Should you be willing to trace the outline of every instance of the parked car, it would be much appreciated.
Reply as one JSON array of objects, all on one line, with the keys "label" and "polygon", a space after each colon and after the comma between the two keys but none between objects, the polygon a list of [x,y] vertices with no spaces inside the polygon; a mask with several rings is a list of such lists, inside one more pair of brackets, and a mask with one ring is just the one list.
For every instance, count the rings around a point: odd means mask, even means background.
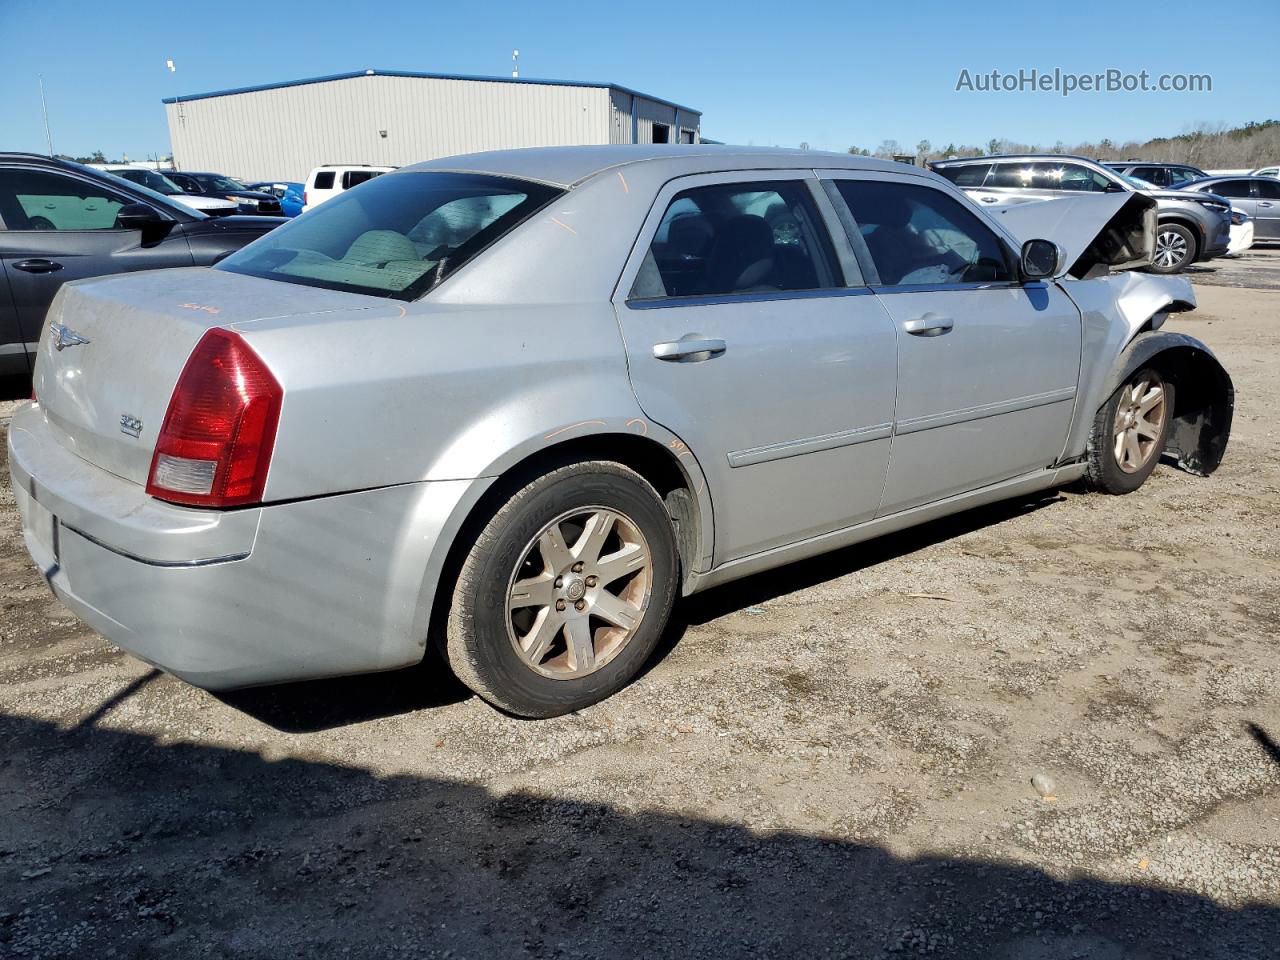
[{"label": "parked car", "polygon": [[208,197],[223,198],[238,205],[239,212],[252,215],[283,216],[280,201],[270,193],[252,190],[236,179],[219,174],[211,173],[169,170],[164,172],[168,178],[176,183],[187,193]]},{"label": "parked car", "polygon": [[1206,178],[1185,185],[1179,189],[1192,193],[1207,194],[1224,197],[1234,209],[1250,217],[1253,221],[1256,240],[1280,240],[1280,179],[1264,176]]},{"label": "parked car", "polygon": [[841,154],[687,146],[604,146],[517,150],[435,160],[385,175],[296,219],[209,269],[104,278],[63,288],[39,347],[34,402],[16,410],[7,445],[27,546],[60,600],[111,641],[195,684],[216,689],[392,668],[421,661],[429,636],[472,690],[514,714],[550,717],[606,698],[636,675],[655,648],[676,597],[964,509],[1082,479],[1110,494],[1136,491],[1165,454],[1195,473],[1212,472],[1225,451],[1233,407],[1231,379],[1199,340],[1160,329],[1167,313],[1194,306],[1187,279],[1105,271],[1151,254],[1155,203],[1136,192],[985,211],[943,179],[916,167]]},{"label": "parked car", "polygon": [[[1138,189],[1117,172],[1085,158],[1044,155],[1007,155],[938,161],[931,167],[982,203],[995,205],[1089,193],[1123,192]],[[1191,265],[1226,253],[1230,240],[1230,205],[1223,199],[1207,195],[1188,200],[1187,194],[1169,190],[1147,191],[1157,200],[1159,231],[1150,271],[1166,274],[1178,273]]]},{"label": "parked car", "polygon": [[273,196],[280,202],[282,214],[288,217],[293,217],[298,215],[302,212],[305,187],[302,183],[282,181],[262,181],[246,185],[252,190],[267,193]]},{"label": "parked car", "polygon": [[395,169],[396,167],[344,164],[318,166],[309,173],[304,192],[304,212],[336,196],[345,191]]},{"label": "parked car", "polygon": [[239,212],[238,204],[223,198],[189,193],[173,181],[156,171],[146,167],[123,165],[100,164],[92,166],[95,169],[129,181],[166,196],[190,208],[211,216],[231,215]]},{"label": "parked car", "polygon": [[1254,169],[1250,173],[1251,176],[1264,176],[1276,178],[1280,178],[1280,166],[1268,166]]},{"label": "parked car", "polygon": [[1152,163],[1132,160],[1121,162],[1104,162],[1103,166],[1125,175],[1138,178],[1152,184],[1157,188],[1172,188],[1193,180],[1202,178],[1207,175],[1203,170],[1187,164],[1163,163]]},{"label": "parked car", "polygon": [[228,217],[212,218],[140,184],[67,161],[20,153],[0,153],[0,374],[29,375],[48,306],[65,282],[103,275],[156,268],[210,264],[282,222],[279,218]]}]

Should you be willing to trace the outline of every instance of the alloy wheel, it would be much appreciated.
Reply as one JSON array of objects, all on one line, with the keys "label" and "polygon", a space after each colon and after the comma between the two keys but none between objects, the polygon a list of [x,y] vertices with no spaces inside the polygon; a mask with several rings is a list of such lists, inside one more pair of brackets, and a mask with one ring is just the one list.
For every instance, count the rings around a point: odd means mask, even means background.
[{"label": "alloy wheel", "polygon": [[1182,262],[1188,255],[1188,244],[1186,238],[1174,231],[1163,231],[1158,234],[1154,259],[1156,264],[1165,268],[1171,268]]},{"label": "alloy wheel", "polygon": [[576,679],[598,671],[619,654],[635,634],[644,617],[652,591],[652,555],[638,524],[619,511],[597,506],[568,511],[547,524],[527,545],[509,583],[507,594],[507,631],[519,657],[532,671],[556,679]]},{"label": "alloy wheel", "polygon": [[1116,411],[1114,422],[1114,454],[1117,465],[1125,473],[1136,473],[1161,451],[1156,449],[1162,435],[1167,414],[1166,392],[1162,384],[1146,380],[1124,386]]}]

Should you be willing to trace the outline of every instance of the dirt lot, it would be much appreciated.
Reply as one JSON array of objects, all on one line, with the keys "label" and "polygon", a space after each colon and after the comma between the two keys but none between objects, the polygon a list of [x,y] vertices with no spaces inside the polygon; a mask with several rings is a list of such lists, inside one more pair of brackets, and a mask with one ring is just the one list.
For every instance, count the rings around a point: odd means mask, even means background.
[{"label": "dirt lot", "polygon": [[[25,556],[7,487],[0,514],[0,956],[25,957],[721,957],[870,957],[896,953],[983,958],[1275,958],[1280,936],[1280,612],[1280,477],[1276,413],[1280,402],[1280,248],[1196,271],[1201,308],[1169,325],[1207,340],[1234,375],[1239,398],[1228,461],[1210,480],[1162,467],[1138,494],[1118,499],[1067,491],[988,509],[724,588],[689,602],[658,663],[626,692],[584,714],[538,723],[509,719],[461,691],[434,666],[392,675],[260,691],[223,701],[156,672],[105,643],[55,603]],[[1030,784],[1038,773],[1056,781],[1045,799]]]}]

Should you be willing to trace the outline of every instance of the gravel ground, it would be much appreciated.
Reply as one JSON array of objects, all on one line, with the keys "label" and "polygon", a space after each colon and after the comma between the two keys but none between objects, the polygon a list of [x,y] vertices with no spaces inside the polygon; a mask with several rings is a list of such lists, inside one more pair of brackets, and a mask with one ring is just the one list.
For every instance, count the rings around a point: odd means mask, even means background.
[{"label": "gravel ground", "polygon": [[514,720],[465,695],[434,663],[403,673],[269,689],[220,699],[153,671],[103,641],[53,601],[23,551],[11,494],[0,489],[0,957],[752,957],[1217,958],[1276,957],[1280,931],[1280,666],[1280,510],[1275,409],[1280,406],[1280,248],[1198,270],[1201,309],[1169,323],[1208,341],[1232,372],[1239,393],[1234,435],[1223,469],[1204,480],[1162,466],[1138,494],[1116,499],[1067,490],[978,511],[717,590],[689,601],[653,669],[611,701],[577,715],[539,723]]}]

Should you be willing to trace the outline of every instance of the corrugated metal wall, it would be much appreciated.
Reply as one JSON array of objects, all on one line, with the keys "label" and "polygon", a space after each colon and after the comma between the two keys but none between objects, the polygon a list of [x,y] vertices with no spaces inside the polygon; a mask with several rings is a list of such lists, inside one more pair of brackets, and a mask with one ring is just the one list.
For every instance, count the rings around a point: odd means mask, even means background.
[{"label": "corrugated metal wall", "polygon": [[[682,130],[692,137],[692,142],[699,142],[700,114],[679,109],[638,95],[635,99],[635,143],[653,144],[653,124],[657,122],[669,126],[669,143],[682,143],[680,136]],[[612,116],[609,133],[611,143],[633,143],[632,95],[618,90],[610,90],[610,105]]]},{"label": "corrugated metal wall", "polygon": [[[274,178],[302,181],[313,167],[327,162],[401,165],[459,153],[530,146],[610,143],[617,120],[608,88],[372,75],[166,104],[175,159],[180,168],[220,172],[252,180]],[[673,114],[673,109],[640,98],[639,105],[645,116]],[[630,143],[630,97],[620,95],[627,102],[626,139]],[[684,118],[696,127],[696,114],[681,113]]]}]

